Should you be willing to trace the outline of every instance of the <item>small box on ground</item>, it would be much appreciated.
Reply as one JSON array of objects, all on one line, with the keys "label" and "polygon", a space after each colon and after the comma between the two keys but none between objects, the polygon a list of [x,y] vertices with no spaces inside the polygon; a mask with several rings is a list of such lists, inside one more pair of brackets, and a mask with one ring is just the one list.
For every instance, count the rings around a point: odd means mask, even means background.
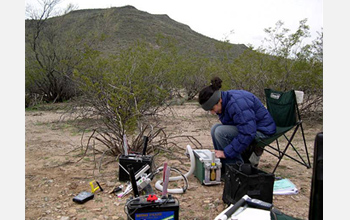
[{"label": "small box on ground", "polygon": [[206,185],[211,185],[220,184],[221,182],[221,169],[222,165],[219,158],[215,158],[215,153],[207,149],[196,149],[198,150],[193,150],[193,151],[195,158],[195,168],[194,173],[195,177],[199,180],[201,184]]}]

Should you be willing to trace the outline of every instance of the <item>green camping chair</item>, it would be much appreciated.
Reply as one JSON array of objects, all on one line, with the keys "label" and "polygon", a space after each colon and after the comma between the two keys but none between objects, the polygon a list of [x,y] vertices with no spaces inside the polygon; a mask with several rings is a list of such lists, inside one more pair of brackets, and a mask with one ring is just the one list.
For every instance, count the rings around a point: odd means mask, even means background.
[{"label": "green camping chair", "polygon": [[[265,89],[265,92],[267,107],[268,110],[272,116],[276,124],[276,133],[271,137],[266,139],[262,139],[256,138],[252,145],[256,148],[260,148],[269,153],[277,157],[278,161],[272,173],[274,173],[281,161],[284,156],[285,156],[309,168],[312,167],[311,166],[303,129],[297,102],[295,92],[294,90],[283,92],[276,91],[269,89]],[[306,162],[292,143],[293,140],[300,127],[303,140],[305,152],[307,158],[307,162]],[[287,143],[284,147],[280,147],[279,138],[283,136],[286,139]],[[290,145],[296,153],[294,157],[286,153]],[[295,128],[289,138],[286,133]],[[276,141],[276,146],[270,145]]]}]

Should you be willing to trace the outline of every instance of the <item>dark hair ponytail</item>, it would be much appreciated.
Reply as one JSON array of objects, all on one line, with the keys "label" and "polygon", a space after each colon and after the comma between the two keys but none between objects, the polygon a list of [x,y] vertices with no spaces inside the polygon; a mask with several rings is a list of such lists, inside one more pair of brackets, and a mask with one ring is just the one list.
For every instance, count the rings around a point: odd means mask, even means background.
[{"label": "dark hair ponytail", "polygon": [[215,91],[219,90],[222,86],[222,80],[218,77],[213,77],[211,80],[211,85],[208,86],[202,89],[199,94],[199,104],[203,104],[212,96]]},{"label": "dark hair ponytail", "polygon": [[219,90],[222,86],[222,81],[219,77],[216,77],[212,78],[211,82],[211,86],[214,91],[215,91]]}]

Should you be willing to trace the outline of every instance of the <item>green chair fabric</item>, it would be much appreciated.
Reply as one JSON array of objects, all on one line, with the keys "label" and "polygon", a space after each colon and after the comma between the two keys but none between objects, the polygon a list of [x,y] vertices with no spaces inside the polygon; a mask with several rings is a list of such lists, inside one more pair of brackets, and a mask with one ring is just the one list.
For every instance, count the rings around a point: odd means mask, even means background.
[{"label": "green chair fabric", "polygon": [[[304,130],[303,132],[302,122],[299,111],[294,90],[292,90],[285,92],[276,91],[271,89],[265,89],[265,93],[266,101],[267,108],[274,120],[276,124],[276,133],[272,136],[268,138],[264,139],[256,138],[252,144],[254,148],[261,148],[265,151],[277,157],[278,161],[272,173],[274,173],[282,159],[285,156],[292,159],[297,162],[309,168],[311,167],[310,162],[309,156],[305,139]],[[295,147],[292,142],[296,134],[300,129],[303,140],[305,153],[307,158],[307,163],[304,159],[299,152]],[[283,137],[287,140],[287,144],[281,148],[278,140]],[[286,153],[290,145],[296,153],[296,157]],[[288,138],[287,133],[292,130],[293,130],[292,134]],[[277,146],[271,145],[275,142]]]},{"label": "green chair fabric", "polygon": [[286,92],[282,92],[274,91],[270,89],[265,89],[265,93],[267,108],[270,113],[274,119],[275,122],[277,127],[284,127],[295,126],[297,121],[296,116],[296,99],[295,95],[294,90],[293,90]]},{"label": "green chair fabric", "polygon": [[276,129],[276,133],[272,136],[268,138],[264,139],[258,138],[255,139],[255,145],[253,146],[260,147],[264,147],[269,144],[270,144],[287,132],[293,128],[295,126],[282,127],[278,127],[277,125]]}]

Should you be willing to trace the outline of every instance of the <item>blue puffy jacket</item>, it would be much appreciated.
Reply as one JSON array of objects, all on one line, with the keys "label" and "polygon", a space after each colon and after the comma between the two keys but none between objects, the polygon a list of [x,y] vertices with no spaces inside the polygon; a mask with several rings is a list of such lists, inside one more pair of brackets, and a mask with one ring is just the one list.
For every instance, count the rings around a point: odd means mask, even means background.
[{"label": "blue puffy jacket", "polygon": [[257,131],[259,131],[266,135],[273,135],[276,131],[276,126],[274,121],[272,117],[268,111],[257,97],[251,93],[243,90],[230,90],[221,92],[222,104],[222,112],[218,115],[220,120],[222,124],[227,125],[233,125],[237,127],[239,133],[232,141],[229,145],[224,148],[224,153],[227,158],[233,158],[242,153],[251,143],[253,141]]}]

